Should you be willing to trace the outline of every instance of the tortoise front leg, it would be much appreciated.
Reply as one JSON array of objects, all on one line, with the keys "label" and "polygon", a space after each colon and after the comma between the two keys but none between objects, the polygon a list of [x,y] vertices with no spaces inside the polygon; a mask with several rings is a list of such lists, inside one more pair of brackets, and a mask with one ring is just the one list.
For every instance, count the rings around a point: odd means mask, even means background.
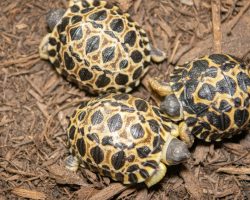
[{"label": "tortoise front leg", "polygon": [[193,144],[194,140],[194,136],[191,133],[186,123],[184,122],[186,121],[182,121],[181,123],[180,121],[179,128],[179,136],[181,140],[185,142],[188,146],[190,148]]},{"label": "tortoise front leg", "polygon": [[159,166],[158,167],[158,168],[154,174],[145,181],[145,185],[146,184],[148,188],[154,185],[163,179],[167,171],[167,168],[164,164],[160,162]]},{"label": "tortoise front leg", "polygon": [[163,97],[168,95],[172,93],[172,90],[169,84],[163,81],[158,78],[154,77],[156,78],[149,78],[148,82],[149,82],[150,87],[159,95]]}]

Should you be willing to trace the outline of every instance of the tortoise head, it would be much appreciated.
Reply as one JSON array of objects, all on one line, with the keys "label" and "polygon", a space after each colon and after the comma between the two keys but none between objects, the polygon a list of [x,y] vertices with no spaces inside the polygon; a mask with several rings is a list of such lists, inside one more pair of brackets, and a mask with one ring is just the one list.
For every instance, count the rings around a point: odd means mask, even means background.
[{"label": "tortoise head", "polygon": [[65,12],[65,9],[53,9],[49,11],[46,16],[46,21],[48,26],[51,32],[53,30],[57,23],[59,23],[59,22],[63,16]]},{"label": "tortoise head", "polygon": [[172,94],[167,95],[161,103],[160,106],[161,111],[168,115],[172,120],[180,120],[182,117],[182,106],[180,102],[177,98],[175,94],[172,93]]},{"label": "tortoise head", "polygon": [[171,120],[178,120],[182,119],[182,106],[180,102],[176,96],[173,92],[171,87],[169,83],[161,80],[160,78],[156,77],[154,78],[149,78],[149,84],[151,87],[159,96],[164,97],[164,100],[161,102],[160,107],[161,111],[163,112],[171,118]]},{"label": "tortoise head", "polygon": [[[54,9],[47,13],[46,17],[46,21],[48,26],[51,32],[53,30],[56,25],[61,19],[65,12],[65,10],[63,9]],[[41,58],[44,59],[49,59],[48,50],[48,46],[50,34],[47,34],[42,40],[39,46],[39,53]]]},{"label": "tortoise head", "polygon": [[185,162],[189,157],[190,159],[190,152],[189,152],[187,144],[180,140],[176,138],[172,138],[169,144],[167,145],[166,150],[166,163],[169,165],[173,165],[178,164],[182,162]]}]

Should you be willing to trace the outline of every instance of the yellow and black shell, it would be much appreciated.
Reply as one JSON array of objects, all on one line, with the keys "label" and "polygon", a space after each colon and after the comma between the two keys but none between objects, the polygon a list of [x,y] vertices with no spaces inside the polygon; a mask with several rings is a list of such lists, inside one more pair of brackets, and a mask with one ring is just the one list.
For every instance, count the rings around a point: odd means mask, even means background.
[{"label": "yellow and black shell", "polygon": [[249,123],[250,118],[249,114],[250,110],[250,85],[249,68],[238,59],[230,55],[220,54],[213,54],[211,55],[202,57],[194,60],[181,66],[177,66],[174,70],[171,76],[171,81],[170,85],[176,96],[182,104],[184,121],[192,134],[201,139],[208,141],[218,141],[224,138],[229,138],[243,129],[246,128]]},{"label": "yellow and black shell", "polygon": [[49,59],[59,73],[65,76],[69,81],[74,82],[81,88],[91,93],[104,93],[109,91],[114,92],[118,91],[125,92],[129,92],[133,88],[139,84],[140,80],[147,70],[150,60],[150,48],[149,41],[144,30],[135,23],[127,13],[122,13],[118,7],[109,5],[106,1],[90,0],[86,1],[77,1],[70,7],[67,10],[58,24],[54,28],[49,38],[48,51]]},{"label": "yellow and black shell", "polygon": [[131,184],[143,182],[155,173],[159,166],[162,154],[162,147],[171,130],[171,122],[167,119],[162,119],[159,108],[151,105],[145,101],[127,94],[110,94],[95,99],[81,105],[75,111],[70,119],[70,123],[68,129],[68,135],[70,148],[70,152],[87,168],[125,184]]}]

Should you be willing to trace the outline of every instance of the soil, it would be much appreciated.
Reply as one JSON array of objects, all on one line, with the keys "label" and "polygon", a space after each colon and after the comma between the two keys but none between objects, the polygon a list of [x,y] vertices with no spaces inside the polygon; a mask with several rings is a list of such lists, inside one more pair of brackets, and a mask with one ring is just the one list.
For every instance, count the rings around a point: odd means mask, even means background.
[{"label": "soil", "polygon": [[[39,58],[38,46],[42,38],[48,31],[45,21],[46,13],[51,9],[56,8],[67,7],[66,0],[51,1],[47,0],[0,0],[0,27],[0,200],[11,199],[89,199],[93,200],[120,199],[153,199],[224,199],[245,200],[250,199],[250,136],[247,131],[237,136],[219,143],[207,143],[197,140],[191,149],[192,157],[187,163],[169,168],[166,176],[160,183],[149,189],[142,185],[128,187],[118,183],[82,168],[75,173],[65,169],[65,159],[68,155],[66,131],[67,119],[79,102],[90,98],[87,94],[68,82],[57,73],[50,63]],[[169,59],[158,65],[152,63],[149,74],[143,79],[143,83],[132,94],[141,97],[155,104],[159,101],[147,85],[147,76],[157,76],[161,74],[166,78],[174,65],[189,61],[196,57],[213,52],[222,52],[229,53],[249,61],[250,41],[250,0],[223,0],[219,1],[209,0],[150,0],[111,0],[120,6],[123,11],[129,13],[147,32],[153,45],[165,51]],[[220,7],[217,2],[221,2]]]}]

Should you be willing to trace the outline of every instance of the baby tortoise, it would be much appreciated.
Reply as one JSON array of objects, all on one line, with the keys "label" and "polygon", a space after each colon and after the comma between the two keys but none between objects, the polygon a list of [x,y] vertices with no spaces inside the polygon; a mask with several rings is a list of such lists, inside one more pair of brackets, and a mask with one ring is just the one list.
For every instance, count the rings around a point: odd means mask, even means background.
[{"label": "baby tortoise", "polygon": [[238,133],[249,125],[249,116],[250,108],[249,104],[250,86],[249,68],[238,59],[230,55],[222,54],[212,54],[194,60],[181,66],[175,67],[170,77],[170,84],[154,79],[150,79],[149,83],[154,90],[160,95],[165,97],[160,106],[161,111],[167,114],[169,118],[175,121],[179,121],[180,136],[190,147],[194,141],[193,135],[206,141],[219,141],[225,138],[229,138]]},{"label": "baby tortoise", "polygon": [[112,6],[105,1],[91,0],[70,0],[68,10],[61,9],[53,10],[47,14],[47,23],[51,32],[44,37],[39,47],[40,57],[44,59],[48,59],[55,66],[56,70],[70,81],[75,83],[82,89],[94,94],[110,92],[129,92],[140,83],[140,80],[147,71],[151,59],[157,62],[159,62],[165,59],[165,54],[159,50],[151,47],[149,40],[145,32],[137,23],[133,21],[128,13],[124,13],[116,6]]},{"label": "baby tortoise", "polygon": [[94,99],[81,105],[75,111],[70,119],[70,123],[67,131],[69,141],[70,151],[73,156],[68,157],[67,162],[67,167],[72,170],[76,170],[81,163],[87,168],[104,176],[108,176],[114,180],[119,181],[125,184],[134,184],[144,182],[150,187],[160,181],[164,176],[167,170],[166,165],[174,165],[185,161],[190,155],[186,144],[177,138],[178,134],[178,127],[168,119],[163,116],[158,108],[149,104],[145,101],[127,94],[111,94]]}]

